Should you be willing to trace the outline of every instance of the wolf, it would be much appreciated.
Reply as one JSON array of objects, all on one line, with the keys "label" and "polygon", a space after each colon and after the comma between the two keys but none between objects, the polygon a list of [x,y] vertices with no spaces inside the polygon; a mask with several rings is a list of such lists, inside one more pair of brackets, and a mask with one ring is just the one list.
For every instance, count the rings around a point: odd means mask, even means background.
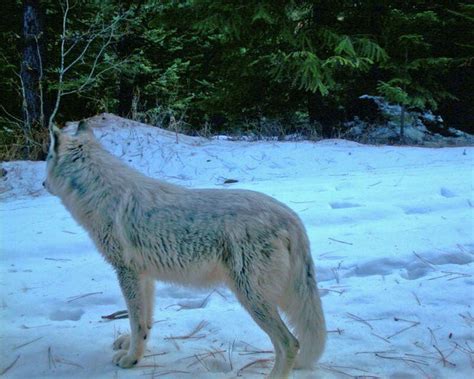
[{"label": "wolf", "polygon": [[[115,270],[128,310],[131,334],[119,337],[113,344],[115,352],[113,362],[123,368],[133,367],[142,358],[152,325],[154,290],[155,280],[193,286],[227,285],[255,321],[268,335],[274,347],[275,359],[269,378],[287,378],[293,368],[310,368],[323,352],[326,339],[326,327],[307,235],[301,220],[290,208],[271,197],[255,191],[222,189],[190,189],[148,177],[131,168],[103,148],[95,137],[91,126],[84,120],[79,123],[76,134],[66,134],[54,126],[50,131],[51,141],[47,161],[46,189],[59,198],[78,223],[84,227],[105,259]],[[281,317],[280,311],[285,314],[297,337],[289,329]]]}]

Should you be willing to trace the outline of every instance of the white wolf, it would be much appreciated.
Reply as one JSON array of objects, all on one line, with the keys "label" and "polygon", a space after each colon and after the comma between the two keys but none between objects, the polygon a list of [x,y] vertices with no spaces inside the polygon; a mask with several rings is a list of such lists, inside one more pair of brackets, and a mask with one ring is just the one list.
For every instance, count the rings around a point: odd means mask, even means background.
[{"label": "white wolf", "polygon": [[[259,326],[269,335],[275,351],[275,363],[269,377],[286,379],[293,367],[310,368],[323,352],[326,336],[326,328],[307,236],[303,224],[295,213],[285,205],[264,194],[245,190],[189,189],[147,177],[129,167],[100,146],[87,122],[81,121],[75,135],[67,135],[56,128],[52,128],[45,186],[49,192],[59,197],[73,216],[88,232],[99,250],[115,270],[128,308],[132,336],[121,336],[114,344],[115,354],[113,361],[122,368],[133,367],[142,357],[152,324],[154,281],[159,280],[194,286],[207,286],[219,283],[227,285]],[[279,310],[283,311],[294,328],[297,338],[291,333],[280,317]]]}]

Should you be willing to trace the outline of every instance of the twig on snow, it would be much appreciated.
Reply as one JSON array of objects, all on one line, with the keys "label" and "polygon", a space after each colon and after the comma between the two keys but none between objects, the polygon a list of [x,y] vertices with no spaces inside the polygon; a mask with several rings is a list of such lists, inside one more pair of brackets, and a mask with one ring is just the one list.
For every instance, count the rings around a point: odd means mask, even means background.
[{"label": "twig on snow", "polygon": [[89,293],[81,295],[71,297],[66,301],[69,303],[80,299],[83,298],[95,295],[102,294],[104,293],[102,292],[91,292],[93,293]]},{"label": "twig on snow", "polygon": [[71,261],[71,259],[57,258],[49,258],[48,257],[44,258],[45,260],[58,261]]},{"label": "twig on snow", "polygon": [[253,361],[245,365],[237,371],[237,376],[242,376],[242,372],[250,367],[254,366],[255,365],[261,365],[265,368],[269,367],[268,366],[268,363],[273,362],[273,359],[260,359]]},{"label": "twig on snow", "polygon": [[398,335],[410,329],[419,325],[420,325],[420,322],[416,321],[405,320],[403,319],[398,318],[394,318],[394,321],[401,321],[410,323],[412,324],[407,327],[406,327],[387,337],[387,339],[389,339]]},{"label": "twig on snow", "polygon": [[54,362],[60,363],[68,365],[79,368],[84,369],[84,367],[79,364],[76,363],[65,359],[60,357],[56,357],[52,359],[54,359]]},{"label": "twig on snow", "polygon": [[148,355],[144,355],[144,358],[148,358],[157,356],[161,356],[164,355],[169,354],[169,352],[159,352],[161,353],[150,354]]},{"label": "twig on snow", "polygon": [[232,356],[235,346],[235,339],[232,343],[231,345],[229,342],[228,356],[230,368],[230,371],[233,371],[233,365]]},{"label": "twig on snow", "polygon": [[18,355],[11,364],[10,364],[5,368],[0,371],[0,376],[4,375],[5,374],[16,364],[19,359],[21,355]]},{"label": "twig on snow", "polygon": [[350,374],[342,370],[348,370],[359,371],[365,374],[370,373],[367,371],[359,368],[342,366],[328,365],[319,364],[319,368],[320,367],[325,370],[347,376],[351,378],[355,378],[374,379],[380,379],[380,377],[371,375],[361,375],[363,376]]},{"label": "twig on snow", "polygon": [[375,356],[383,359],[396,360],[418,364],[424,365],[426,366],[430,365],[426,362],[421,360],[417,360],[401,356],[389,356],[383,355],[379,353],[375,353]]},{"label": "twig on snow", "polygon": [[371,332],[372,335],[390,344],[391,344],[391,341],[389,339],[379,335],[373,332]]},{"label": "twig on snow", "polygon": [[433,347],[437,352],[440,356],[440,361],[443,363],[443,367],[456,367],[456,364],[453,363],[447,360],[447,359],[456,349],[455,347],[447,356],[435,345],[433,345]]},{"label": "twig on snow", "polygon": [[448,281],[456,280],[456,279],[472,277],[472,275],[470,274],[462,273],[458,272],[442,271],[440,272],[443,274],[433,278],[429,278],[428,280],[435,280],[445,278],[449,278]]},{"label": "twig on snow", "polygon": [[467,341],[463,342],[465,343],[466,347],[462,346],[455,342],[454,343],[454,348],[460,351],[468,356],[471,364],[471,367],[474,368],[474,351]]},{"label": "twig on snow", "polygon": [[332,241],[344,244],[351,245],[352,247],[353,243],[340,240],[329,237],[328,239]]},{"label": "twig on snow", "polygon": [[194,358],[196,360],[192,362],[186,367],[188,368],[196,364],[197,363],[199,363],[209,371],[207,366],[204,361],[208,358],[211,357],[215,358],[217,355],[221,356],[224,360],[225,362],[225,358],[224,353],[228,352],[225,350],[219,350],[215,349],[217,350],[211,350],[204,352],[206,353],[194,354],[194,355],[182,358],[183,360],[186,359]]},{"label": "twig on snow", "polygon": [[191,373],[189,371],[175,370],[170,370],[168,371],[164,371],[160,373],[153,374],[152,378],[163,376],[174,374],[187,374]]},{"label": "twig on snow", "polygon": [[437,270],[434,264],[426,259],[422,257],[414,251],[413,252],[413,253],[420,261],[434,270],[437,271]]},{"label": "twig on snow", "polygon": [[374,330],[373,329],[372,325],[368,322],[370,320],[365,320],[358,316],[351,313],[346,313],[346,315],[350,318],[354,320],[362,323],[366,325],[372,330]]},{"label": "twig on snow", "polygon": [[202,329],[208,325],[208,322],[202,320],[189,334],[181,336],[174,336],[166,337],[164,338],[168,340],[185,339],[200,339],[206,337],[203,335],[198,335],[197,333],[202,330]]},{"label": "twig on snow", "polygon": [[33,340],[17,346],[13,347],[12,351],[13,350],[16,350],[33,343],[43,338],[44,337],[39,337]]},{"label": "twig on snow", "polygon": [[102,319],[113,320],[119,319],[123,319],[128,318],[128,311],[126,310],[122,310],[113,313],[109,315],[101,316]]},{"label": "twig on snow", "polygon": [[413,291],[412,292],[412,293],[419,306],[420,306],[422,305],[420,300],[417,294]]},{"label": "twig on snow", "polygon": [[56,368],[55,360],[52,354],[51,346],[49,346],[48,349],[48,366],[51,371],[52,368]]},{"label": "twig on snow", "polygon": [[469,313],[471,312],[466,312],[466,314],[461,314],[460,312],[459,316],[466,322],[469,327],[471,327],[474,322],[474,317]]}]

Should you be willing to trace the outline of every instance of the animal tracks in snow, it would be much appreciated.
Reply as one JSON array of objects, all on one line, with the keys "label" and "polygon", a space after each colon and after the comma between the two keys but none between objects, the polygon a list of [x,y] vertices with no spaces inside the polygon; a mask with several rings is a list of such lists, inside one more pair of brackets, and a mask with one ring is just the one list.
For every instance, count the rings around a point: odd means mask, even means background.
[{"label": "animal tracks in snow", "polygon": [[361,207],[362,205],[355,203],[345,201],[341,201],[339,202],[333,202],[329,203],[330,207],[333,209],[339,209],[354,208]]},{"label": "animal tracks in snow", "polygon": [[50,320],[55,321],[68,321],[66,320],[75,321],[79,321],[82,317],[84,313],[85,313],[83,309],[79,308],[68,309],[66,308],[60,308],[55,310],[49,315]]},{"label": "animal tracks in snow", "polygon": [[468,265],[474,261],[474,252],[466,248],[460,247],[460,251],[441,253],[443,252],[420,254],[413,252],[413,257],[408,257],[404,259],[384,258],[371,260],[357,265],[349,269],[343,276],[348,277],[356,276],[361,277],[377,275],[385,276],[391,274],[397,270],[401,277],[408,280],[415,280],[426,276],[435,272],[439,272],[441,276],[444,276],[451,280],[463,277],[471,277],[471,274],[462,270],[457,270],[453,271],[452,267],[445,269],[441,266],[448,266],[452,265],[459,266],[463,266]]},{"label": "animal tracks in snow", "polygon": [[456,193],[445,187],[442,187],[440,190],[441,197],[442,196],[446,198],[452,198],[457,196]]}]

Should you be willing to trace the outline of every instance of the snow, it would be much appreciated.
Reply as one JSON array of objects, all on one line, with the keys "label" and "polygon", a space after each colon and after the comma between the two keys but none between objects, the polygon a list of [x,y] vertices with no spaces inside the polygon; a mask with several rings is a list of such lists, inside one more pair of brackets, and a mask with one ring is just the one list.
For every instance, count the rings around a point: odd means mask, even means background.
[{"label": "snow", "polygon": [[[190,187],[242,188],[260,191],[275,197],[292,207],[304,221],[310,238],[329,332],[326,350],[315,371],[294,371],[291,377],[299,379],[365,377],[394,378],[469,378],[474,374],[473,297],[474,220],[473,215],[473,147],[431,149],[410,147],[368,146],[342,140],[329,140],[318,142],[233,141],[225,138],[207,139],[179,135],[108,115],[96,117],[96,133],[106,148],[146,174]],[[126,308],[112,268],[104,262],[85,232],[78,226],[58,200],[42,190],[45,162],[9,162],[1,165],[8,172],[1,182],[0,369],[7,378],[139,378],[144,377],[193,378],[260,378],[269,373],[272,344],[225,287],[205,291],[157,283],[155,322],[145,358],[134,369],[124,370],[112,364],[112,343],[115,337],[128,331],[128,319],[108,321],[101,317]],[[258,359],[264,363],[244,367]],[[223,184],[227,179],[235,179],[237,183]]]}]

